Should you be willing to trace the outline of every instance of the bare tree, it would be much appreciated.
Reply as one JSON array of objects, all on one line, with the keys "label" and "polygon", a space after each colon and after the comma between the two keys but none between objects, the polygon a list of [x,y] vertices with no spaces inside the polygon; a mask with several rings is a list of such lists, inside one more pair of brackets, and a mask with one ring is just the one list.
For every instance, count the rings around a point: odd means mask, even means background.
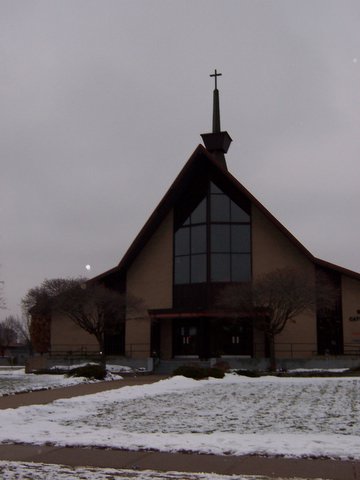
[{"label": "bare tree", "polygon": [[31,343],[30,324],[28,318],[23,317],[16,315],[8,315],[0,325],[5,326],[8,330],[13,332],[13,336],[15,336],[15,343],[25,345],[30,351],[32,347]]},{"label": "bare tree", "polygon": [[45,280],[41,286],[30,290],[23,300],[23,308],[31,313],[48,317],[55,313],[66,315],[77,325],[91,335],[95,336],[99,346],[99,350],[104,358],[104,342],[106,333],[115,333],[124,317],[126,309],[136,308],[137,301],[97,283],[87,282],[82,278],[75,279],[61,279]]},{"label": "bare tree", "polygon": [[255,327],[263,331],[268,342],[270,357],[270,370],[276,370],[275,337],[281,333],[289,321],[294,321],[297,316],[303,312],[313,310],[316,305],[316,292],[315,281],[304,274],[289,268],[275,270],[258,278],[247,284],[241,284],[231,285],[225,288],[219,297],[218,304],[242,316],[249,316],[253,321]]},{"label": "bare tree", "polygon": [[8,337],[11,341],[7,344],[14,343],[20,343],[24,344],[29,342],[29,333],[26,327],[25,320],[18,316],[12,315],[8,315],[0,324],[0,330],[4,333],[3,338]]},{"label": "bare tree", "polygon": [[125,296],[98,284],[72,282],[69,289],[62,292],[56,299],[54,306],[54,311],[68,316],[77,325],[91,335],[95,336],[98,343],[100,352],[104,355],[105,345],[104,346],[105,333],[113,333],[121,322],[121,318],[124,317],[126,301]]},{"label": "bare tree", "polygon": [[30,289],[21,302],[24,317],[26,318],[32,346],[35,352],[42,354],[47,353],[50,348],[50,328],[51,316],[53,309],[55,297],[62,291],[66,289],[69,282],[65,279],[45,279],[41,285]]},{"label": "bare tree", "polygon": [[0,321],[0,346],[3,347],[8,347],[13,344],[17,343],[18,337],[18,333],[15,325],[11,316],[5,318],[1,323]]},{"label": "bare tree", "polygon": [[60,278],[52,279],[45,279],[41,285],[30,289],[26,295],[23,298],[21,302],[24,315],[27,316],[35,312],[39,315],[50,315],[53,309],[55,298],[62,292],[79,283],[85,283],[86,279],[81,277],[77,279],[64,279]]},{"label": "bare tree", "polygon": [[30,324],[30,320],[29,316],[22,316],[20,317],[16,317],[17,323],[17,328],[19,340],[20,342],[26,344],[30,349],[31,347],[31,343]]}]

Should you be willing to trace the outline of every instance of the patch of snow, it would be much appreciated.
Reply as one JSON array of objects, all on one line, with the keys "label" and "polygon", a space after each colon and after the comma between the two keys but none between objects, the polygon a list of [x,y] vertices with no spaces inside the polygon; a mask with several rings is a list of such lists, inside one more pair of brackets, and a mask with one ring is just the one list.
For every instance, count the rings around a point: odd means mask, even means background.
[{"label": "patch of snow", "polygon": [[126,366],[119,365],[113,364],[106,364],[106,369],[111,372],[130,373],[134,372],[133,368]]},{"label": "patch of snow", "polygon": [[0,377],[4,376],[6,377],[14,375],[24,375],[25,373],[25,368],[23,367],[12,367],[6,366],[8,367],[0,367]]},{"label": "patch of snow", "polygon": [[59,364],[51,366],[50,369],[51,370],[57,371],[58,370],[62,370],[66,371],[71,370],[76,368],[80,368],[89,365],[99,365],[99,363],[93,362],[80,362],[82,363],[70,364]]},{"label": "patch of snow", "polygon": [[131,449],[155,449],[161,451],[186,451],[220,454],[259,454],[295,456],[321,456],[360,459],[360,444],[358,440],[360,433],[360,401],[359,396],[360,378],[287,378],[269,377],[251,378],[228,374],[223,380],[213,379],[198,381],[179,376],[148,385],[133,386],[70,399],[59,400],[47,405],[38,405],[0,411],[0,442],[21,442],[37,444],[48,442],[60,445],[72,445],[108,447]]},{"label": "patch of snow", "polygon": [[44,374],[40,375],[36,374],[26,374],[24,368],[16,369],[9,368],[0,370],[0,396],[45,389],[70,386],[80,383],[88,382],[88,379],[81,377],[74,377],[68,378],[64,375],[50,374]]},{"label": "patch of snow", "polygon": [[295,369],[288,370],[288,373],[312,373],[316,374],[318,372],[322,372],[327,373],[325,372],[334,373],[343,373],[349,371],[349,368],[338,368],[322,369],[318,368],[312,369],[299,368]]},{"label": "patch of snow", "polygon": [[[91,383],[99,381],[97,380],[92,380],[82,377],[68,377],[62,374],[26,374],[24,367],[0,367],[0,396],[9,395],[17,393],[27,392],[46,389],[65,387],[82,383]],[[118,370],[114,369],[109,369],[104,380],[107,381],[122,380],[123,378]],[[60,365],[52,366],[51,370],[70,370],[70,369],[84,366],[88,363],[80,363],[72,366]]]},{"label": "patch of snow", "polygon": [[[49,369],[56,371],[58,370],[67,371],[77,368],[83,367],[87,365],[99,365],[99,363],[93,362],[82,362],[84,363],[80,363],[68,365],[60,364],[54,365]],[[136,371],[132,368],[127,366],[118,365],[114,364],[106,364],[106,370],[111,373],[131,373]],[[136,370],[140,372],[140,369]]]},{"label": "patch of snow", "polygon": [[121,380],[124,378],[117,373],[113,373],[108,371],[104,379],[106,381],[110,381]]},{"label": "patch of snow", "polygon": [[53,478],[59,480],[67,480],[75,478],[80,478],[83,480],[185,480],[271,480],[267,477],[261,476],[227,475],[208,474],[202,473],[168,472],[159,472],[151,470],[138,471],[136,470],[123,469],[119,470],[110,468],[78,467],[71,467],[60,465],[32,463],[12,462],[4,462],[0,461],[0,472],[2,480],[15,480],[19,479],[46,480]]}]

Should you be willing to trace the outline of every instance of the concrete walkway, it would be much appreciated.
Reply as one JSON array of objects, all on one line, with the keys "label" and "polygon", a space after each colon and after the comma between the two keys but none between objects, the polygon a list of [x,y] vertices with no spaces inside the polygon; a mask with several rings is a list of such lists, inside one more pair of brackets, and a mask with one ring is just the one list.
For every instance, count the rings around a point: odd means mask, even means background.
[{"label": "concrete walkway", "polygon": [[[263,475],[270,477],[287,479],[289,478],[339,480],[360,480],[360,461],[345,461],[315,458],[311,459],[291,459],[279,457],[214,455],[183,453],[165,453],[153,451],[130,451],[111,449],[59,447],[46,445],[38,445],[0,444],[0,460],[61,464],[71,466],[81,466],[104,467],[123,469],[192,472],[198,472],[224,474]],[[0,408],[16,408],[20,406],[35,404],[44,404],[60,398],[68,398],[127,386],[147,384],[155,382],[167,376],[152,375],[132,378],[111,382],[103,382],[79,385],[51,390],[12,395],[7,397],[0,397]]]},{"label": "concrete walkway", "polygon": [[28,445],[0,444],[0,460],[30,462],[76,466],[101,467],[105,468],[166,471],[213,473],[221,474],[260,475],[277,478],[289,479],[294,477],[304,479],[360,480],[360,463],[353,461],[343,461],[323,459],[291,459],[279,457],[245,456],[222,456],[201,454],[179,453],[167,453],[147,451],[128,451],[112,449],[59,447],[43,445]]},{"label": "concrete walkway", "polygon": [[79,384],[66,387],[35,391],[27,393],[21,393],[0,397],[0,409],[15,408],[23,406],[39,404],[46,404],[58,399],[65,398],[69,398],[97,393],[108,390],[116,389],[128,386],[141,385],[153,383],[163,379],[168,378],[168,375],[143,375],[145,376],[132,377],[128,377],[121,380]]}]

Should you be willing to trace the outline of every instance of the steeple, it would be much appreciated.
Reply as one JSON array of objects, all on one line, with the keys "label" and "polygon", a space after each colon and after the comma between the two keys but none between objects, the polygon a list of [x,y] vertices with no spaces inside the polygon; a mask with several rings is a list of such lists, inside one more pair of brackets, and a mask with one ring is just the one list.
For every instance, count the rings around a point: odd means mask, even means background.
[{"label": "steeple", "polygon": [[220,118],[219,91],[217,87],[217,77],[223,75],[215,70],[214,74],[211,74],[210,77],[214,77],[215,83],[215,87],[213,93],[213,118],[212,133],[200,134],[203,140],[206,148],[212,153],[225,168],[227,168],[224,154],[228,151],[230,144],[232,140],[229,134],[225,131],[221,132]]},{"label": "steeple", "polygon": [[214,73],[209,76],[215,78],[215,88],[213,92],[213,133],[217,133],[221,131],[220,124],[220,113],[219,96],[219,92],[217,88],[217,77],[222,75],[221,73],[217,73],[217,72],[216,68]]}]

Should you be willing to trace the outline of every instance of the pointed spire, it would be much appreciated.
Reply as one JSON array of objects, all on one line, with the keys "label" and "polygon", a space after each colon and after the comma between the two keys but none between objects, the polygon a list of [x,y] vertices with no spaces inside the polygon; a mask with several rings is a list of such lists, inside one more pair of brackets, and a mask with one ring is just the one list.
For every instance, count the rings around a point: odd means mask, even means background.
[{"label": "pointed spire", "polygon": [[211,74],[210,77],[214,77],[215,83],[215,88],[213,92],[213,118],[212,133],[200,134],[204,142],[205,146],[219,161],[226,169],[226,163],[224,154],[227,153],[229,147],[232,140],[228,133],[226,131],[222,132],[220,125],[220,112],[219,91],[217,87],[217,77],[223,75],[215,70],[214,74]]},{"label": "pointed spire", "polygon": [[216,133],[221,131],[220,124],[220,113],[219,96],[219,92],[217,88],[217,77],[222,75],[221,73],[217,73],[217,71],[215,68],[215,73],[210,75],[210,77],[214,77],[215,81],[215,88],[213,92],[213,133]]},{"label": "pointed spire", "polygon": [[219,96],[219,92],[216,88],[213,93],[213,133],[217,133],[221,131],[220,124],[220,115]]}]

